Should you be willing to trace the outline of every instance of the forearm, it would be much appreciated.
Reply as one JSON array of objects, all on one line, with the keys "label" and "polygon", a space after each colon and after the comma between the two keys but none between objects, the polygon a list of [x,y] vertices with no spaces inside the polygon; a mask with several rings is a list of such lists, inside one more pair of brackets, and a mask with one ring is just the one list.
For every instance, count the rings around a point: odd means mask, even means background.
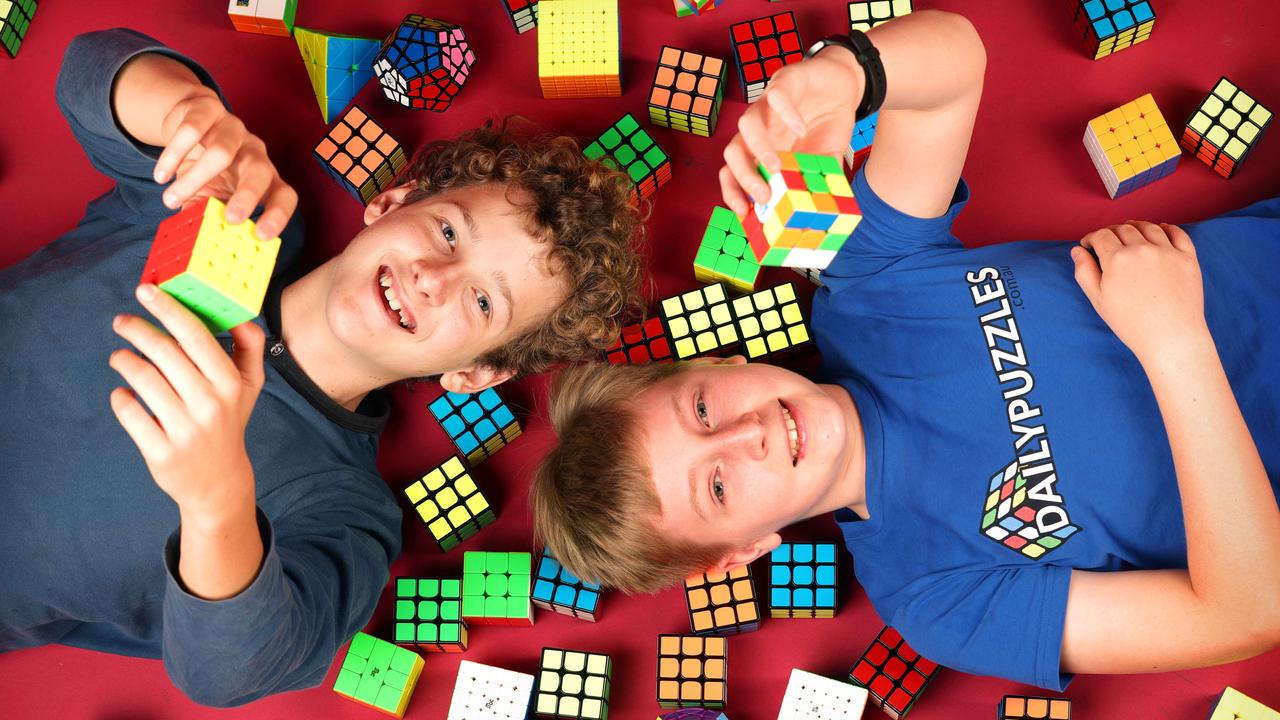
[{"label": "forearm", "polygon": [[256,517],[256,501],[251,497],[229,501],[226,509],[213,513],[192,511],[181,508],[179,572],[181,582],[190,594],[209,600],[220,600],[237,595],[253,581],[261,565],[264,551]]},{"label": "forearm", "polygon": [[174,107],[183,100],[202,95],[217,98],[217,93],[203,84],[197,76],[184,64],[171,58],[154,53],[146,53],[137,56],[124,65],[116,76],[112,91],[112,109],[119,124],[132,138],[146,145],[163,146],[171,129],[164,126],[165,121]]},{"label": "forearm", "polygon": [[[975,98],[980,95],[986,61],[985,50],[980,38],[970,22],[962,16],[952,13],[923,9],[872,29],[867,34],[879,52],[886,73],[887,87],[883,110],[933,111],[943,109],[965,98]],[[859,68],[859,83],[863,82]]]}]

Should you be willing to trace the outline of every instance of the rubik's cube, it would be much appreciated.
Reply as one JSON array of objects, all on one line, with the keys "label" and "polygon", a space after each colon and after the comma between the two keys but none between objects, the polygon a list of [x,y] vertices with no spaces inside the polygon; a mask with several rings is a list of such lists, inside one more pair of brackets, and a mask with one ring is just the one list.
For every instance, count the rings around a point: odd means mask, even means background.
[{"label": "rubik's cube", "polygon": [[660,316],[676,358],[681,360],[734,346],[739,342],[739,335],[723,285],[718,283],[662,300],[660,304]]},{"label": "rubik's cube", "polygon": [[610,690],[611,660],[607,655],[544,647],[541,657],[540,672],[534,698],[534,714],[540,718],[556,718],[602,720],[607,719]]},{"label": "rubik's cube", "polygon": [[700,281],[706,283],[725,282],[741,292],[753,292],[760,268],[750,247],[742,224],[731,210],[717,206],[713,210],[703,237],[693,260],[694,275]]},{"label": "rubik's cube", "polygon": [[1155,14],[1148,0],[1067,0],[1067,5],[1072,14],[1075,28],[1090,54],[1096,60],[1144,41],[1151,36],[1155,20]]},{"label": "rubik's cube", "polygon": [[1280,713],[1233,688],[1228,685],[1219,697],[1217,702],[1208,720],[1280,720]]},{"label": "rubik's cube", "polygon": [[714,132],[723,100],[723,92],[726,76],[726,63],[720,59],[665,45],[661,52],[649,100],[650,119],[656,125],[708,137]]},{"label": "rubik's cube", "polygon": [[37,8],[37,0],[0,0],[0,45],[11,58],[15,58],[28,30]]},{"label": "rubik's cube", "polygon": [[463,660],[459,666],[458,676],[452,696],[447,720],[523,720],[527,717],[534,680],[532,675]]},{"label": "rubik's cube", "polygon": [[758,601],[751,569],[748,565],[735,568],[727,573],[701,573],[685,579],[685,592],[692,632],[701,635],[727,635],[744,633],[759,629],[760,617]]},{"label": "rubik's cube", "polygon": [[[981,530],[990,539],[1029,558],[1036,559],[1058,547],[1078,531],[1079,527],[1071,524],[1057,505],[1028,494],[1027,479],[1021,471],[1020,461],[1015,459],[1001,471],[994,474],[989,482],[988,494],[983,511]],[[1046,515],[1038,520],[1037,516],[1043,509]],[[1040,531],[1042,521],[1047,527],[1045,532]]]},{"label": "rubik's cube", "polygon": [[460,26],[410,13],[384,42],[373,63],[373,69],[387,97],[407,108],[440,112],[446,111],[467,80],[475,56]]},{"label": "rubik's cube", "polygon": [[792,270],[806,279],[818,287],[824,286],[820,278],[821,271],[817,269],[807,268],[793,267]]},{"label": "rubik's cube", "polygon": [[777,720],[856,720],[862,717],[868,694],[865,689],[798,669],[793,669],[786,689]]},{"label": "rubik's cube", "polygon": [[732,300],[732,308],[746,355],[750,359],[791,349],[811,343],[811,336],[806,325],[793,282],[789,282]]},{"label": "rubik's cube", "polygon": [[538,16],[538,0],[501,0],[516,31],[521,34],[536,27]]},{"label": "rubik's cube", "polygon": [[229,0],[228,14],[237,31],[258,34],[286,37],[292,35],[298,0]]},{"label": "rubik's cube", "polygon": [[1224,177],[1230,178],[1252,151],[1271,122],[1273,113],[1223,75],[1188,120],[1181,141],[1181,145]]},{"label": "rubik's cube", "polygon": [[781,170],[772,175],[761,165],[759,171],[769,183],[771,194],[766,202],[757,202],[742,222],[750,245],[759,263],[764,266],[778,266],[826,268],[861,220],[860,211],[839,161],[825,155],[779,152]]},{"label": "rubik's cube", "polygon": [[468,640],[467,625],[461,616],[461,579],[427,579],[400,577],[395,579],[395,604],[393,628],[393,637],[396,644],[413,646],[426,652],[461,652],[466,650]]},{"label": "rubik's cube", "polygon": [[1058,698],[1036,697],[1017,695],[1005,695],[998,705],[998,720],[1071,720],[1071,700],[1064,698]]},{"label": "rubik's cube", "polygon": [[256,237],[254,221],[246,220],[238,225],[229,225],[225,219],[225,204],[211,196],[159,223],[140,281],[157,285],[195,313],[213,333],[218,333],[253,319],[259,314],[274,267],[280,246],[279,238],[262,241]]},{"label": "rubik's cube", "polygon": [[429,407],[432,414],[440,423],[455,445],[471,464],[478,465],[521,435],[521,427],[512,412],[492,387],[475,394],[466,394],[447,392],[431,403]]},{"label": "rubik's cube", "polygon": [[912,0],[856,0],[848,3],[848,8],[851,30],[857,30],[865,32],[892,19],[908,14],[912,12]]},{"label": "rubik's cube", "polygon": [[659,635],[658,640],[657,701],[662,708],[698,707],[721,708],[727,701],[727,642],[725,638],[675,635]]},{"label": "rubik's cube", "polygon": [[584,155],[589,159],[599,159],[607,165],[627,173],[639,195],[648,198],[671,179],[672,174],[670,158],[645,130],[639,124],[631,114],[627,113],[585,148]]},{"label": "rubik's cube", "polygon": [[731,41],[741,75],[741,85],[747,102],[753,102],[762,95],[770,78],[783,66],[803,60],[803,51],[793,12],[787,11],[773,15],[731,25],[730,29]]},{"label": "rubik's cube", "polygon": [[853,683],[868,690],[871,702],[892,718],[897,720],[907,714],[938,670],[937,664],[921,656],[908,645],[897,631],[890,627],[884,627],[849,673]]},{"label": "rubik's cube", "polygon": [[453,456],[405,488],[405,494],[427,526],[428,531],[446,553],[497,519],[495,511],[480,491],[458,456]]},{"label": "rubik's cube", "polygon": [[729,720],[726,715],[718,710],[705,708],[684,708],[670,711],[659,715],[655,720]]},{"label": "rubik's cube", "polygon": [[1152,95],[1148,93],[1088,122],[1084,138],[1084,143],[1111,198],[1126,194],[1168,175],[1176,168],[1181,154],[1178,144],[1158,108]]},{"label": "rubik's cube", "polygon": [[702,14],[709,12],[719,7],[724,0],[673,0],[675,13],[677,17],[684,17]]},{"label": "rubik's cube", "polygon": [[835,616],[837,604],[837,553],[835,543],[783,543],[771,553],[770,596],[770,610],[772,618],[831,618]]},{"label": "rubik's cube", "polygon": [[355,198],[366,204],[374,197],[391,186],[396,176],[406,164],[406,156],[400,144],[357,105],[353,105],[339,119],[314,149],[313,154],[326,172],[336,180]]},{"label": "rubik's cube", "polygon": [[424,662],[417,653],[358,631],[351,642],[334,685],[335,692],[352,700],[392,716],[402,719],[420,675]]},{"label": "rubik's cube", "polygon": [[857,121],[847,149],[844,156],[845,164],[852,170],[869,155],[874,140],[874,136],[878,120],[878,110],[867,117]]},{"label": "rubik's cube", "polygon": [[642,323],[636,323],[622,328],[619,341],[605,352],[606,361],[613,364],[643,364],[649,362],[668,362],[672,360],[671,348],[660,318],[654,317]]},{"label": "rubik's cube", "polygon": [[336,115],[348,105],[359,91],[373,76],[372,64],[381,46],[378,40],[325,32],[296,27],[294,35],[308,72],[312,87],[326,124],[332,123]]},{"label": "rubik's cube", "polygon": [[621,97],[620,29],[618,0],[543,0],[539,6],[538,75],[543,98]]},{"label": "rubik's cube", "polygon": [[561,565],[548,548],[544,548],[543,554],[539,560],[536,573],[533,580],[532,601],[535,606],[573,617],[594,622],[598,619],[599,605],[602,589],[600,585],[580,579]]},{"label": "rubik's cube", "polygon": [[462,616],[471,625],[498,625],[533,626],[533,607],[531,601],[531,555],[527,552],[484,552],[468,551],[463,554]]}]

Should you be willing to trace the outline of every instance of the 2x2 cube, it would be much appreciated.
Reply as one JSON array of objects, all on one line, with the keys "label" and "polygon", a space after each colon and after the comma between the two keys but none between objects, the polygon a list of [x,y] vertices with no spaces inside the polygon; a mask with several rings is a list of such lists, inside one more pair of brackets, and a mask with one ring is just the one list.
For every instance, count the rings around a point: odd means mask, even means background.
[{"label": "2x2 cube", "polygon": [[531,602],[531,555],[527,552],[485,552],[467,551],[463,557],[462,615],[469,625],[500,625],[533,626],[533,606]]},{"label": "2x2 cube", "polygon": [[329,175],[339,182],[347,192],[366,205],[378,194],[391,187],[397,175],[404,167],[407,161],[402,147],[387,131],[357,105],[353,105],[338,120],[313,151],[313,155]]},{"label": "2x2 cube", "polygon": [[394,581],[395,595],[393,638],[396,644],[410,646],[428,652],[461,652],[467,649],[468,628],[461,616],[461,579],[453,578],[443,579],[400,577]]},{"label": "2x2 cube", "polygon": [[469,394],[447,392],[431,403],[429,409],[460,451],[472,465],[478,465],[521,435],[521,428],[513,413],[493,388],[487,388],[479,393]]},{"label": "2x2 cube", "polygon": [[1262,135],[1271,122],[1273,113],[1223,75],[1187,121],[1180,145],[1224,177],[1232,177],[1260,140]]},{"label": "2x2 cube", "polygon": [[333,688],[335,692],[347,698],[394,717],[403,718],[424,664],[423,659],[417,653],[358,631],[352,639]]},{"label": "2x2 cube", "polygon": [[769,16],[735,24],[730,26],[731,42],[741,75],[741,86],[747,103],[754,102],[762,95],[770,78],[785,65],[801,61],[803,57],[803,49],[793,13],[788,11]]},{"label": "2x2 cube", "polygon": [[298,0],[230,0],[227,13],[237,31],[258,34],[287,37],[292,35]]},{"label": "2x2 cube", "polygon": [[475,58],[463,29],[454,24],[410,13],[384,42],[373,64],[373,69],[387,97],[407,108],[440,112],[447,110],[466,82]]},{"label": "2x2 cube", "polygon": [[726,63],[720,59],[665,45],[660,54],[649,100],[650,119],[656,125],[708,137],[714,132],[723,100],[723,92],[726,75]]},{"label": "2x2 cube", "polygon": [[495,510],[481,492],[460,458],[453,456],[405,488],[405,494],[442,550],[448,552],[496,520]]}]

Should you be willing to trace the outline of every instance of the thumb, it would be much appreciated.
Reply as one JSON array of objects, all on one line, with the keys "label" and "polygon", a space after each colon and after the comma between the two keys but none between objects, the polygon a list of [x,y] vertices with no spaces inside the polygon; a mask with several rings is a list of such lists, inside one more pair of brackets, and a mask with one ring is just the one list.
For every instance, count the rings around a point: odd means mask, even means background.
[{"label": "thumb", "polygon": [[1071,249],[1070,254],[1075,266],[1075,279],[1092,305],[1097,311],[1102,272],[1096,260],[1090,252],[1080,246],[1076,246]]},{"label": "thumb", "polygon": [[250,321],[241,324],[231,329],[230,333],[234,342],[234,348],[232,359],[245,384],[257,390],[262,387],[264,380],[263,355],[265,337],[262,328]]}]

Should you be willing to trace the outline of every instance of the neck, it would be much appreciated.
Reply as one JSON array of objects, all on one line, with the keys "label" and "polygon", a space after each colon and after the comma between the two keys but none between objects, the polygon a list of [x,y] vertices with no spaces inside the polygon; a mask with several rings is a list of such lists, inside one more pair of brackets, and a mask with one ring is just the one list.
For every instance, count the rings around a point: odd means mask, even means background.
[{"label": "neck", "polygon": [[825,512],[832,512],[841,508],[848,508],[864,519],[870,517],[866,499],[866,446],[864,432],[859,411],[850,394],[840,385],[820,385],[822,389],[833,397],[841,407],[846,429],[849,452],[833,483],[832,490],[827,497],[827,502],[830,506]]}]

